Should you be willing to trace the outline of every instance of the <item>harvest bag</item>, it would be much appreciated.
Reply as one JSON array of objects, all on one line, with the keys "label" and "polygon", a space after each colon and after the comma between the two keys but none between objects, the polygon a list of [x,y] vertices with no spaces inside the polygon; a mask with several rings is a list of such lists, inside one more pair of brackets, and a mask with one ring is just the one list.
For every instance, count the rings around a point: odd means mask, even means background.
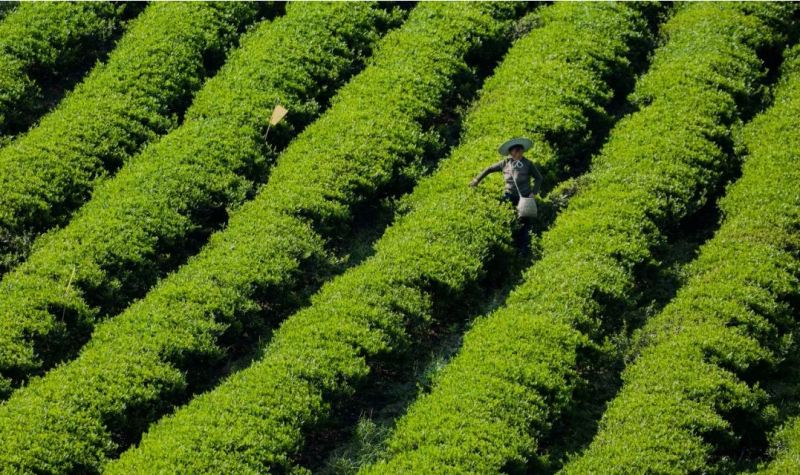
[{"label": "harvest bag", "polygon": [[514,181],[514,183],[520,197],[517,207],[518,215],[521,218],[533,218],[537,216],[538,212],[536,204],[535,198],[523,197],[520,191],[512,170],[512,178]]}]

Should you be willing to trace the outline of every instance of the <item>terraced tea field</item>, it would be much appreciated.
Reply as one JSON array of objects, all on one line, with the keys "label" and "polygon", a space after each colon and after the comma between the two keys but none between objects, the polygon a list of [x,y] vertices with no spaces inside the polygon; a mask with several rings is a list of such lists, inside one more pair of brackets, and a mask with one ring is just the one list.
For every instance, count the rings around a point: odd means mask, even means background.
[{"label": "terraced tea field", "polygon": [[[0,474],[563,474],[800,474],[800,7],[797,3],[523,2],[192,2],[0,3]],[[473,188],[469,181],[498,159],[497,146],[516,136],[533,142],[526,154],[544,175],[528,253],[519,252],[521,224],[494,174]],[[289,111],[282,121],[270,121],[276,104]]]}]

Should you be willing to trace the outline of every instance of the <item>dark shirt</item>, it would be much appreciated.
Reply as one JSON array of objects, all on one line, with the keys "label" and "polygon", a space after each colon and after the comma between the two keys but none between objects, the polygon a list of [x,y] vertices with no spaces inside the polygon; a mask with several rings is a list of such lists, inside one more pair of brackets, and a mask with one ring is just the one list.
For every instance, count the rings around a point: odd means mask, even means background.
[{"label": "dark shirt", "polygon": [[[542,180],[542,176],[535,164],[523,156],[518,162],[510,158],[505,158],[482,171],[476,180],[479,182],[489,174],[502,171],[504,175],[505,185],[505,192],[515,196],[521,195],[525,197],[529,196],[531,192],[538,194],[541,187]],[[533,176],[534,183],[532,191],[530,181]],[[518,194],[517,187],[520,189]]]}]

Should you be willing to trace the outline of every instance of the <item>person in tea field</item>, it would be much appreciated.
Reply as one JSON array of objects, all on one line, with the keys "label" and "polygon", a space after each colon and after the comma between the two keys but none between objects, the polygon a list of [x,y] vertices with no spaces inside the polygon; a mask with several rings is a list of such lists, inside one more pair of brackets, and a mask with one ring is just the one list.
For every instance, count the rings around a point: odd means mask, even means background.
[{"label": "person in tea field", "polygon": [[[523,155],[532,145],[532,141],[526,138],[515,138],[504,142],[497,151],[505,158],[483,170],[476,178],[471,181],[470,186],[477,186],[489,173],[502,172],[504,176],[504,189],[503,200],[509,202],[517,207],[521,197],[534,198],[541,188],[542,176],[535,164]],[[531,217],[520,217],[521,226],[520,233],[515,236],[521,254],[528,255],[530,251],[530,239]],[[531,178],[533,178],[533,186],[531,186]]]}]

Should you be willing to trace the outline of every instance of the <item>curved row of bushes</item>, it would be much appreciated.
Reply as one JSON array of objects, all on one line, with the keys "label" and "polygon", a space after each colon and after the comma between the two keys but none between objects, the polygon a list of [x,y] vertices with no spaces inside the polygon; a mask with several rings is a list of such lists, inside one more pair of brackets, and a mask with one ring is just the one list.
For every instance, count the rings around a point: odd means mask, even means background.
[{"label": "curved row of bushes", "polygon": [[[467,119],[466,138],[443,168],[410,196],[411,212],[394,224],[377,244],[375,256],[326,285],[312,300],[312,306],[290,317],[275,334],[260,361],[233,376],[215,390],[198,397],[151,428],[138,446],[110,465],[105,473],[146,473],[169,472],[215,473],[223,470],[239,473],[302,473],[295,464],[307,430],[330,413],[331,406],[353,392],[370,371],[367,359],[406,348],[411,338],[408,329],[422,327],[434,316],[434,309],[445,301],[458,302],[485,274],[484,262],[490,257],[508,249],[512,211],[484,189],[465,197],[469,180],[496,152],[496,145],[509,136],[520,134],[535,136],[538,150],[547,150],[544,165],[551,170],[568,158],[552,149],[556,141],[585,140],[590,127],[597,124],[587,119],[587,111],[601,115],[613,92],[605,82],[609,72],[625,65],[630,45],[647,29],[641,17],[631,6],[608,4],[560,4],[540,14],[545,26],[516,43],[483,91],[481,100]],[[408,110],[377,123],[374,130],[397,129]],[[460,10],[497,8],[496,4],[460,5]],[[435,29],[446,38],[454,34],[448,27]],[[567,89],[571,94],[546,94]],[[322,205],[338,201],[314,200]],[[476,30],[468,23],[466,31]],[[543,139],[552,133],[553,141]],[[568,43],[565,38],[580,38]],[[594,28],[582,28],[589,22]]]},{"label": "curved row of bushes", "polygon": [[[437,123],[461,82],[474,80],[465,59],[503,40],[511,18],[524,5],[520,3],[424,3],[414,10],[403,26],[380,42],[367,68],[339,91],[330,110],[301,134],[281,155],[270,179],[258,196],[233,214],[226,230],[213,235],[204,250],[118,317],[100,325],[78,358],[17,391],[0,409],[0,463],[18,470],[43,470],[49,473],[74,473],[82,470],[95,471],[115,452],[114,444],[123,447],[137,439],[149,423],[199,389],[196,381],[217,374],[229,351],[239,348],[245,335],[259,335],[274,320],[300,304],[332,260],[323,243],[351,221],[356,205],[385,194],[399,175],[411,170],[428,148],[438,148]],[[323,25],[338,25],[349,32],[365,32],[367,11],[377,6],[363,3],[297,4],[294,9],[328,11],[312,19],[299,13],[294,28],[296,39],[318,44]],[[244,473],[233,465],[219,469],[227,473]]]},{"label": "curved row of bushes", "polygon": [[[747,286],[730,295],[739,307],[744,304],[746,311],[757,312],[779,325],[789,327],[796,331],[800,289],[800,165],[800,46],[795,46],[788,54],[782,69],[783,77],[775,95],[775,105],[756,119],[745,129],[744,142],[749,155],[746,161],[742,180],[735,185],[726,205],[728,214],[737,216],[735,230],[730,231],[734,245],[743,251],[732,250],[726,257],[758,271],[756,282],[750,282],[750,275],[745,275]],[[773,460],[759,471],[758,475],[780,475],[800,472],[800,419],[796,418],[786,423],[774,439]],[[757,292],[765,297],[763,301],[754,301],[742,296],[743,292],[757,284],[768,292]],[[792,341],[790,351],[797,351],[797,343]],[[737,277],[741,271],[735,268],[730,273]],[[745,326],[744,332],[760,335]],[[773,341],[767,348],[774,347]]]},{"label": "curved row of bushes", "polygon": [[[155,2],[135,19],[106,62],[97,66],[63,101],[36,126],[0,151],[0,180],[3,192],[0,196],[0,274],[23,259],[35,237],[52,226],[64,224],[72,212],[91,196],[94,187],[155,138],[173,128],[209,72],[208,68],[218,65],[245,25],[253,22],[268,3],[235,2],[161,3]],[[58,5],[77,5],[69,1]],[[79,5],[96,4],[88,1]]]},{"label": "curved row of bushes", "polygon": [[[648,102],[617,125],[586,178],[587,186],[557,218],[552,229],[542,237],[542,259],[526,272],[523,283],[511,293],[504,307],[480,321],[465,334],[462,350],[436,378],[433,391],[417,400],[402,417],[388,443],[388,458],[362,471],[366,474],[417,473],[471,473],[524,472],[542,438],[547,435],[563,410],[571,404],[573,392],[581,377],[577,367],[585,365],[597,340],[602,341],[604,328],[613,328],[618,315],[636,304],[636,270],[651,263],[653,247],[664,239],[661,231],[703,205],[719,187],[723,170],[732,164],[724,148],[738,114],[734,96],[750,97],[758,93],[763,72],[755,50],[773,44],[777,34],[756,15],[745,15],[738,4],[698,4],[685,7],[662,27],[667,36],[666,44],[655,52],[651,68],[637,87],[638,96]],[[765,10],[780,9],[788,21],[788,8],[773,4],[760,7]],[[646,473],[649,468],[642,467],[630,473]]]},{"label": "curved row of bushes", "polygon": [[[341,84],[351,75],[388,24],[389,17],[383,10],[366,4],[358,7],[292,6],[288,17],[263,25],[246,38],[222,70],[199,93],[183,125],[131,160],[115,177],[97,188],[91,201],[80,210],[67,227],[43,236],[27,261],[5,276],[0,284],[0,374],[17,382],[68,357],[86,340],[97,319],[120,312],[132,299],[143,296],[152,284],[202,244],[225,220],[226,208],[241,203],[252,190],[254,180],[265,173],[269,164],[262,134],[277,97],[293,112],[284,125],[272,132],[271,142],[285,145],[296,127],[304,126],[319,113],[320,102],[326,102],[326,89]],[[332,21],[321,21],[328,14]]]},{"label": "curved row of bushes", "polygon": [[[119,33],[121,21],[139,9],[126,2],[104,2],[37,2],[17,4],[3,2],[1,16],[8,15],[0,24],[0,135],[19,133],[29,126],[44,107],[42,93],[43,86],[69,73],[71,69],[83,65],[88,66],[101,55]],[[14,11],[4,12],[8,7],[14,7]]]}]

